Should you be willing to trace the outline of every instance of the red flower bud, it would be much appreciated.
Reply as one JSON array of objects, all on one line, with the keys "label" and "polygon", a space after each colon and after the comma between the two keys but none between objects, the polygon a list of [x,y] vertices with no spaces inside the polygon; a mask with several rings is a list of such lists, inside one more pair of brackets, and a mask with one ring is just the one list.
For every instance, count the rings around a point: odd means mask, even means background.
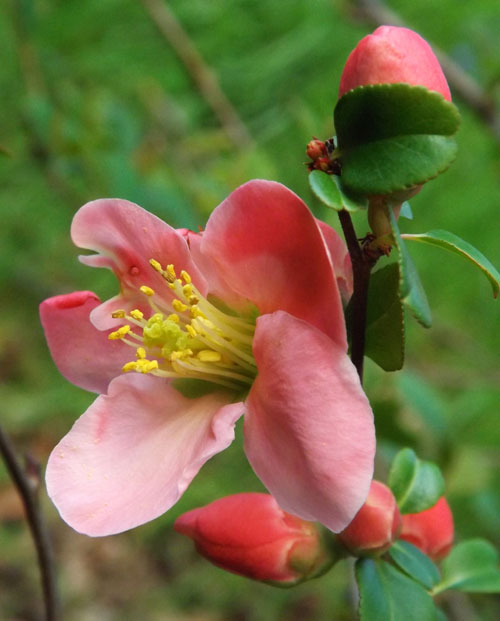
[{"label": "red flower bud", "polygon": [[314,161],[319,158],[327,156],[327,151],[325,143],[323,141],[316,139],[312,139],[307,145],[306,150],[306,154],[310,159]]},{"label": "red flower bud", "polygon": [[272,496],[262,493],[242,493],[219,499],[204,507],[198,508],[181,515],[174,524],[175,530],[192,538],[199,553],[216,565],[226,570],[257,580],[291,585],[316,574],[330,562],[322,545],[321,538],[315,524],[291,515],[283,511]]},{"label": "red flower bud", "polygon": [[454,530],[453,517],[449,506],[445,498],[441,497],[433,507],[419,513],[413,514],[407,514],[402,516],[402,527],[400,538],[414,545],[434,560],[439,560],[445,557],[449,552],[453,544]]},{"label": "red flower bud", "polygon": [[339,539],[348,550],[356,556],[378,556],[387,550],[395,539],[401,526],[401,516],[394,495],[388,487],[380,482],[373,480],[366,501],[347,528],[338,535]]},{"label": "red flower bud", "polygon": [[339,97],[348,91],[362,85],[390,83],[407,83],[411,85],[419,85],[442,94],[446,100],[451,101],[451,94],[447,82],[440,65],[429,44],[419,35],[410,29],[390,26],[381,26],[370,35],[363,38],[349,56],[346,63],[340,80]]}]

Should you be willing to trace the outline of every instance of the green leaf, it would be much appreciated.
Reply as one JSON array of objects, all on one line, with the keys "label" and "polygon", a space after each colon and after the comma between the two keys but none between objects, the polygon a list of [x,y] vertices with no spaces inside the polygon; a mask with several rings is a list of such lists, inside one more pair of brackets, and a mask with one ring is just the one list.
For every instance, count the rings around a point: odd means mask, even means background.
[{"label": "green leaf", "polygon": [[493,294],[496,299],[500,290],[500,273],[483,254],[470,244],[464,240],[450,232],[442,230],[432,230],[428,232],[420,234],[404,234],[402,237],[409,240],[437,246],[462,256],[469,260],[481,270],[489,280],[493,289]]},{"label": "green leaf", "polygon": [[460,124],[460,116],[457,108],[440,94],[421,86],[413,86],[403,83],[360,86],[350,91],[340,98],[334,110],[334,120],[338,144],[341,149],[398,136],[417,135],[436,135],[451,136],[456,133]]},{"label": "green leaf", "polygon": [[445,171],[456,156],[456,144],[452,138],[459,126],[460,118],[457,108],[438,93],[429,90],[423,87],[404,84],[384,84],[358,87],[340,98],[334,112],[334,119],[338,144],[338,158],[342,166],[342,181],[347,188],[367,195],[387,194],[419,185]]},{"label": "green leaf", "polygon": [[416,268],[411,258],[401,237],[396,219],[391,208],[388,207],[389,215],[393,234],[398,253],[398,257],[400,280],[399,284],[401,301],[406,305],[417,320],[425,327],[429,328],[432,323],[432,318],[430,309],[426,295],[422,285]]},{"label": "green leaf", "polygon": [[361,621],[435,621],[437,613],[433,600],[424,588],[419,584],[388,563],[382,560],[361,559],[356,562],[355,571],[360,594],[359,613]]},{"label": "green leaf", "polygon": [[373,273],[370,280],[368,295],[368,301],[365,348],[365,354],[386,371],[395,371],[402,368],[404,359],[404,318],[403,309],[399,295],[399,264],[393,263]]},{"label": "green leaf", "polygon": [[446,414],[446,408],[445,403],[435,388],[422,378],[411,372],[406,371],[398,376],[397,380],[399,387],[399,392],[404,398],[405,403],[414,411],[431,431],[434,436],[440,438],[449,437],[449,432]]},{"label": "green leaf", "polygon": [[342,166],[342,180],[345,186],[352,191],[368,195],[384,195],[421,185],[445,171],[456,157],[457,147],[455,142],[451,137],[419,135],[413,136],[402,136],[361,145],[343,152],[340,158]]},{"label": "green leaf", "polygon": [[411,207],[409,202],[407,201],[406,201],[402,203],[400,213],[400,217],[403,217],[410,220],[413,220],[413,215]]},{"label": "green leaf", "polygon": [[319,170],[313,170],[309,176],[309,183],[312,190],[316,197],[324,203],[328,207],[338,211],[345,209],[350,212],[358,211],[367,207],[367,198],[356,196],[354,194],[346,192],[342,185],[340,178],[335,175],[331,175]]},{"label": "green leaf", "polygon": [[389,553],[392,559],[400,569],[429,590],[440,581],[440,575],[436,566],[429,557],[413,545],[403,540],[399,540],[390,548]]},{"label": "green leaf", "polygon": [[434,463],[419,459],[411,448],[405,448],[397,453],[391,465],[388,480],[388,484],[395,496],[400,510],[402,514],[418,513],[432,507],[444,493],[444,480],[439,469]]},{"label": "green leaf", "polygon": [[500,571],[498,567],[498,553],[490,543],[481,539],[472,539],[456,545],[442,564],[443,580],[434,588],[434,594],[449,589],[454,589],[467,592],[500,593]]}]

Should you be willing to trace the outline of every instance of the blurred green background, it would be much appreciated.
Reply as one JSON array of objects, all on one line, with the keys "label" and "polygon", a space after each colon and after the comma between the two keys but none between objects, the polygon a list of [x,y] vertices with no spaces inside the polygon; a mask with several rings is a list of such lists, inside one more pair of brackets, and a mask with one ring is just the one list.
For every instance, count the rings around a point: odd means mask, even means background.
[{"label": "blurred green background", "polygon": [[[64,381],[51,362],[38,321],[37,306],[47,296],[88,287],[106,299],[118,288],[110,272],[82,267],[69,237],[70,220],[80,205],[97,197],[122,197],[137,202],[175,226],[202,227],[211,210],[238,185],[255,176],[281,181],[300,195],[316,213],[338,228],[335,214],[323,211],[308,189],[304,150],[312,135],[327,139],[332,133],[331,117],[343,63],[356,42],[373,28],[355,13],[355,2],[324,0],[174,0],[168,3],[141,0],[8,0],[0,7],[0,147],[8,153],[0,159],[0,294],[0,420],[21,452],[30,452],[44,465],[52,447],[94,397]],[[459,540],[478,535],[500,544],[499,444],[500,440],[500,309],[484,276],[457,257],[417,244],[409,248],[421,272],[434,315],[434,327],[427,332],[409,320],[405,371],[387,375],[368,362],[366,388],[375,410],[379,440],[378,477],[384,480],[388,462],[398,447],[406,444],[443,467]],[[235,445],[206,465],[176,507],[158,520],[126,534],[95,540],[74,533],[43,498],[54,542],[66,619],[239,621],[353,619],[356,598],[349,563],[345,562],[321,579],[284,592],[219,571],[197,556],[190,542],[171,531],[177,514],[227,493],[262,489],[242,454],[240,427]],[[412,202],[414,221],[401,221],[405,233],[443,227],[468,240],[499,266],[500,159],[498,137],[460,98],[454,98],[462,114],[458,158],[448,172],[426,186]],[[446,52],[500,104],[500,6],[497,0],[393,0],[389,5],[409,25]],[[14,490],[0,464],[0,619],[41,619],[38,578],[33,549]],[[441,602],[451,620],[495,619],[493,597],[450,595]],[[194,45],[221,88],[213,110],[214,84],[201,88],[185,56]],[[161,33],[150,7],[170,7],[188,37],[172,40]],[[360,236],[367,232],[364,213],[354,221]]]}]

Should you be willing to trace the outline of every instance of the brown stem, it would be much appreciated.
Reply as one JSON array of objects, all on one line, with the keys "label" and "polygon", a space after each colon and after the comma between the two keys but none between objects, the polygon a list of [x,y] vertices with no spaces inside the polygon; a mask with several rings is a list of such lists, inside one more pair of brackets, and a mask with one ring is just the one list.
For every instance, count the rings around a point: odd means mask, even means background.
[{"label": "brown stem", "polygon": [[29,475],[24,471],[6,434],[0,426],[0,454],[2,455],[8,471],[13,482],[18,491],[24,506],[26,517],[36,549],[40,573],[47,621],[57,621],[59,617],[59,611],[54,567],[49,537],[43,518],[38,499],[36,488],[30,480]]},{"label": "brown stem", "polygon": [[172,47],[187,69],[200,92],[219,120],[227,135],[238,149],[246,148],[252,144],[252,139],[247,129],[237,113],[234,107],[222,90],[216,76],[213,71],[207,64],[200,53],[167,4],[161,0],[141,0],[142,3],[159,31]]},{"label": "brown stem", "polygon": [[351,360],[356,368],[361,381],[363,380],[363,365],[364,359],[367,305],[370,274],[374,263],[365,257],[356,235],[350,214],[345,209],[338,212],[352,264],[354,287],[353,294],[350,302],[351,316]]}]

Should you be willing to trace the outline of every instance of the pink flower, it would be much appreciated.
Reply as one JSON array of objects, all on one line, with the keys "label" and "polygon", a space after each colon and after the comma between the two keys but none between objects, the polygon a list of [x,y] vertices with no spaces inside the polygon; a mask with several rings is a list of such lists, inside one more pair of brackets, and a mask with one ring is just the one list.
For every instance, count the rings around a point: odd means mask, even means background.
[{"label": "pink flower", "polygon": [[174,524],[175,530],[193,539],[199,553],[216,565],[224,569],[253,579],[285,585],[291,585],[318,574],[334,561],[323,547],[320,534],[315,524],[286,513],[278,505],[272,496],[262,493],[242,493],[218,499],[206,506],[192,510],[180,516]]},{"label": "pink flower", "polygon": [[401,516],[393,493],[387,486],[375,479],[371,484],[370,490],[366,501],[347,528],[339,534],[338,538],[350,552],[357,556],[377,556],[383,553],[392,545],[401,527]]},{"label": "pink flower", "polygon": [[371,34],[362,39],[348,57],[340,80],[339,97],[359,86],[372,84],[395,83],[406,83],[417,86],[423,86],[442,94],[445,99],[451,102],[451,95],[447,82],[440,65],[429,44],[417,33],[407,28],[388,26],[381,26]]},{"label": "pink flower", "polygon": [[202,235],[177,231],[131,202],[113,199],[94,201],[83,206],[74,217],[71,232],[75,245],[98,252],[80,259],[87,265],[111,268],[120,281],[120,294],[101,305],[93,293],[83,292],[48,299],[41,304],[41,319],[52,355],[61,372],[75,384],[101,394],[51,453],[47,468],[47,489],[64,520],[78,531],[95,536],[120,532],[158,517],[176,502],[203,464],[233,441],[235,421],[244,414],[245,451],[252,467],[283,509],[308,520],[317,520],[336,532],[347,525],[368,495],[376,443],[371,409],[348,356],[342,304],[329,249],[343,244],[326,224],[320,227],[304,203],[280,183],[257,180],[241,186],[214,210]]},{"label": "pink flower", "polygon": [[439,560],[445,557],[449,552],[453,544],[454,534],[454,526],[453,517],[449,506],[445,498],[441,497],[433,507],[419,513],[413,514],[407,514],[402,516],[402,527],[400,538],[414,545],[434,560]]}]

